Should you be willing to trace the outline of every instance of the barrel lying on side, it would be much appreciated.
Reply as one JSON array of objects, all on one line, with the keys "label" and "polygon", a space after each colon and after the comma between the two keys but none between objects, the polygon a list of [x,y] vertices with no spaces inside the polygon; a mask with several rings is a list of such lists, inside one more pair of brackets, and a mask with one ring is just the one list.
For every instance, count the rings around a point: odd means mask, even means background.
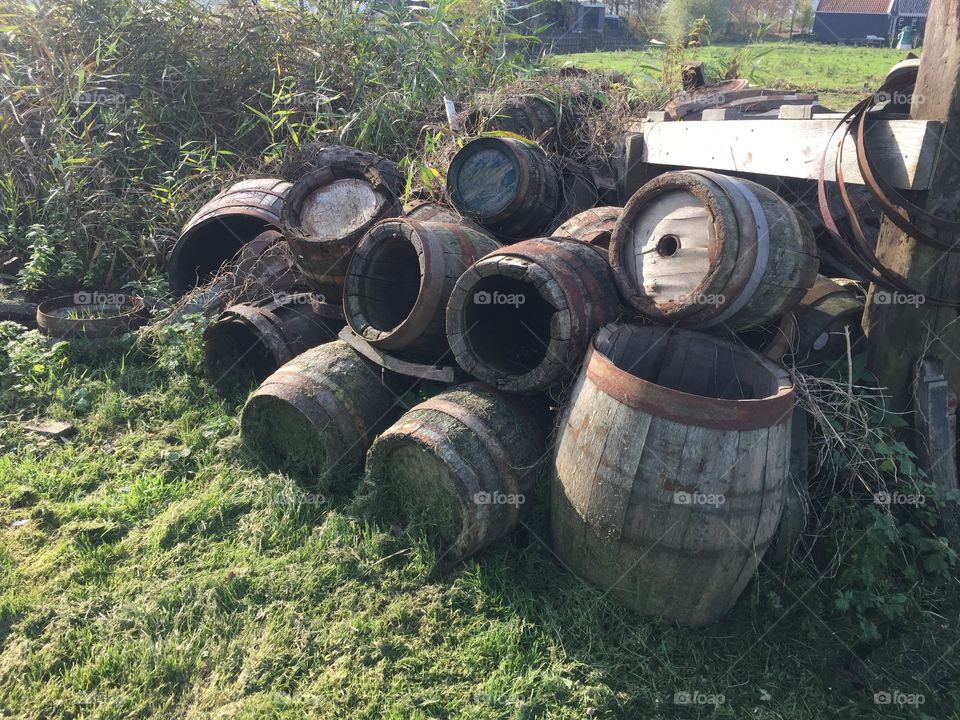
[{"label": "barrel lying on side", "polygon": [[609,260],[622,295],[636,308],[654,320],[700,328],[722,325],[735,332],[765,326],[795,305],[815,282],[818,263],[813,235],[791,206],[767,189],[755,183],[707,171],[695,170],[662,174],[642,187],[627,203],[610,241]]},{"label": "barrel lying on side", "polygon": [[290,472],[324,489],[362,467],[366,452],[379,432],[400,415],[393,389],[384,384],[382,370],[360,356],[342,341],[334,341],[306,351],[277,370],[251,395],[244,408],[241,419],[241,431],[244,442],[269,468]]},{"label": "barrel lying on side", "polygon": [[804,296],[795,308],[782,317],[773,341],[763,350],[766,356],[778,361],[788,360],[809,372],[822,369],[847,358],[848,339],[853,348],[863,337],[861,323],[865,304],[852,288],[846,287],[827,277],[819,275],[815,284]]},{"label": "barrel lying on side", "polygon": [[618,302],[608,266],[601,250],[586,243],[566,238],[541,238],[506,246],[487,255],[467,270],[456,283],[447,307],[446,319],[447,337],[457,362],[464,370],[494,387],[514,392],[536,392],[563,381],[574,374],[595,330],[617,317]]},{"label": "barrel lying on side", "polygon": [[185,225],[169,257],[168,268],[171,291],[179,295],[198,285],[217,271],[224,262],[235,256],[244,245],[265,231],[280,228],[280,216],[290,183],[278,178],[246,180],[235,184],[202,206]]},{"label": "barrel lying on side", "polygon": [[559,237],[569,237],[589,243],[605,250],[609,247],[610,240],[616,223],[622,212],[622,208],[610,206],[604,206],[586,210],[572,217],[561,225],[552,234]]},{"label": "barrel lying on side", "polygon": [[367,456],[366,479],[374,487],[377,503],[389,521],[415,533],[425,532],[449,561],[470,556],[507,534],[526,512],[539,463],[545,452],[546,435],[542,418],[523,400],[474,383],[448,390],[412,408],[376,440]]},{"label": "barrel lying on side", "polygon": [[348,268],[344,296],[344,305],[347,321],[353,330],[373,346],[386,350],[396,350],[411,358],[437,364],[448,354],[445,326],[445,309],[455,283],[469,266],[501,246],[489,234],[470,227],[442,222],[423,222],[408,219],[384,220],[366,234],[357,246]]},{"label": "barrel lying on side", "polygon": [[790,376],[783,368],[735,344],[700,333],[658,326],[611,325],[598,332],[568,401],[555,454],[552,487],[552,542],[554,551],[568,568],[643,614],[663,615],[682,624],[697,626],[715,621],[734,605],[773,538],[784,502],[794,394]]},{"label": "barrel lying on side", "polygon": [[328,302],[339,302],[342,298],[344,278],[355,246],[366,232],[381,219],[398,216],[401,212],[393,176],[385,177],[381,167],[385,161],[379,156],[349,148],[335,146],[320,153],[314,162],[316,168],[298,180],[290,190],[282,214],[283,230],[299,266],[311,288],[323,294]]},{"label": "barrel lying on side", "polygon": [[251,379],[260,383],[281,366],[310,348],[336,339],[338,331],[345,325],[340,306],[325,304],[309,292],[269,297],[258,302],[232,305],[204,331],[206,376],[218,389],[227,390]]},{"label": "barrel lying on side", "polygon": [[473,219],[505,241],[529,238],[547,230],[556,214],[559,201],[559,181],[557,173],[542,150],[534,143],[507,137],[483,137],[466,144],[452,160],[447,175],[447,188],[454,206],[466,216]]}]

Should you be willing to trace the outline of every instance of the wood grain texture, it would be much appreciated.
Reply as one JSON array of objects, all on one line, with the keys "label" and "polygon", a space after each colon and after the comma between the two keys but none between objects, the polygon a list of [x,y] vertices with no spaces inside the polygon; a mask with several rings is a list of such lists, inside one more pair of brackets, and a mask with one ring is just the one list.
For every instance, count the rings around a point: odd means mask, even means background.
[{"label": "wood grain texture", "polygon": [[[790,411],[769,426],[756,429],[713,428],[673,421],[644,407],[624,403],[592,379],[587,366],[579,375],[564,411],[553,461],[551,513],[553,550],[568,569],[605,590],[627,606],[647,615],[661,615],[685,625],[700,626],[714,622],[731,608],[748,583],[774,535],[783,505],[790,444]],[[632,376],[652,379],[686,391],[695,404],[697,391],[714,394],[720,382],[703,379],[712,360],[715,340],[707,336],[681,338],[682,342],[656,356],[652,362],[643,357],[650,348],[632,347],[621,330],[617,366],[631,369],[615,381],[630,384]],[[740,386],[753,389],[778,384],[772,378],[748,377],[752,372],[764,373],[763,364],[734,366],[742,376]],[[666,368],[684,354],[690,358],[680,370]]]}]

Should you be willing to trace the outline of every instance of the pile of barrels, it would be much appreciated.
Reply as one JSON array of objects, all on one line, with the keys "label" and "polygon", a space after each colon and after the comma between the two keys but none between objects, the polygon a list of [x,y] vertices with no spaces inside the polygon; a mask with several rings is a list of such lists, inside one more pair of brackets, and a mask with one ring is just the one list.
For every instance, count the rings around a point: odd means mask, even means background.
[{"label": "pile of barrels", "polygon": [[[259,386],[246,401],[240,422],[244,442],[267,466],[292,473],[322,491],[349,491],[361,475],[392,524],[429,536],[447,561],[464,559],[514,531],[534,503],[550,504],[552,550],[564,566],[638,611],[696,626],[714,622],[733,606],[775,538],[780,550],[796,540],[798,512],[802,526],[806,460],[791,461],[791,437],[798,437],[793,382],[781,362],[829,364],[842,356],[864,306],[854,288],[820,277],[813,235],[790,205],[761,184],[702,170],[659,175],[620,206],[570,200],[564,167],[530,139],[502,134],[469,141],[453,158],[447,174],[449,205],[419,201],[400,207],[397,167],[386,159],[350,148],[330,147],[317,153],[310,170],[279,192],[276,181],[260,186],[273,217],[308,289],[226,312],[208,329],[208,370],[221,377],[249,356]],[[422,381],[438,368],[451,368],[450,383],[440,389]],[[213,265],[209,262],[171,271],[172,282]],[[198,246],[180,250],[180,257],[205,258]],[[241,245],[243,223],[229,225]],[[250,219],[248,235],[265,227]]]}]

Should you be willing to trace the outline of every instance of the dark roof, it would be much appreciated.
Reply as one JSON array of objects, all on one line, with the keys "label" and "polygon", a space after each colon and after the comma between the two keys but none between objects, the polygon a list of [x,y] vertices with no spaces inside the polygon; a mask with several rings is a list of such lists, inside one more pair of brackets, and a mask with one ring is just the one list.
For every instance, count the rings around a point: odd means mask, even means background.
[{"label": "dark roof", "polygon": [[899,0],[897,6],[897,12],[902,15],[906,15],[926,17],[928,13],[929,5],[929,0]]},{"label": "dark roof", "polygon": [[818,13],[840,13],[863,14],[888,14],[893,0],[821,0],[816,11]]}]

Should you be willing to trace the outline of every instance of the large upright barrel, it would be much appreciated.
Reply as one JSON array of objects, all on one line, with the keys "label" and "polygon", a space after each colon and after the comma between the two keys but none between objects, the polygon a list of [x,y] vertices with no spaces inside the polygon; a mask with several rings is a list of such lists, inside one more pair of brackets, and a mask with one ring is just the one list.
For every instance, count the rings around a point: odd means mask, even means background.
[{"label": "large upright barrel", "polygon": [[340,306],[323,303],[310,293],[277,294],[252,303],[240,303],[227,308],[204,332],[206,374],[211,383],[223,392],[251,379],[261,382],[281,366],[303,352],[322,343],[335,340],[339,331],[345,324]]},{"label": "large upright barrel", "polygon": [[456,560],[471,555],[507,534],[527,512],[538,467],[546,451],[544,419],[526,401],[474,383],[443,392],[413,407],[375,441],[367,456],[366,477],[390,522],[415,533],[425,532],[447,559]]},{"label": "large upright barrel", "polygon": [[358,244],[349,265],[344,294],[344,305],[347,321],[353,330],[372,345],[383,349],[401,351],[410,358],[436,364],[448,353],[445,326],[445,310],[454,285],[466,269],[482,257],[501,247],[488,233],[470,227],[443,222],[422,222],[408,218],[383,221],[374,227]]},{"label": "large upright barrel", "polygon": [[334,341],[306,351],[277,370],[248,399],[241,416],[241,432],[245,444],[269,467],[291,473],[321,488],[327,488],[362,467],[367,450],[379,432],[400,415],[396,393],[384,383],[382,370],[358,354],[342,341]]},{"label": "large upright barrel", "polygon": [[475,220],[505,241],[530,238],[546,230],[557,212],[559,201],[559,177],[544,152],[534,143],[510,137],[482,137],[465,145],[452,160],[447,175],[447,188],[454,206],[463,214]]},{"label": "large upright barrel", "polygon": [[275,178],[245,180],[233,185],[203,205],[185,225],[169,257],[168,272],[172,292],[179,295],[201,283],[218,270],[223,263],[236,255],[242,246],[267,230],[280,228],[280,214],[291,183]]},{"label": "large upright barrel", "polygon": [[612,236],[608,256],[622,294],[635,307],[653,320],[698,328],[722,325],[733,331],[762,327],[794,306],[815,282],[818,263],[813,235],[791,206],[771,191],[753,182],[706,171],[695,170],[662,174],[642,187],[627,203]]},{"label": "large upright barrel", "polygon": [[593,333],[618,315],[618,301],[607,263],[601,250],[587,243],[567,238],[540,238],[509,245],[487,255],[467,270],[456,283],[447,307],[446,322],[448,340],[457,362],[463,369],[494,387],[515,392],[534,392],[542,390],[571,377],[580,363]]},{"label": "large upright barrel", "polygon": [[554,552],[573,572],[608,591],[626,605],[645,614],[662,615],[686,625],[701,626],[717,620],[734,605],[773,538],[784,502],[795,391],[785,369],[740,346],[697,332],[659,326],[610,325],[598,332],[568,401],[555,453],[552,486],[552,541]]},{"label": "large upright barrel", "polygon": [[364,234],[381,219],[398,216],[401,210],[396,194],[396,177],[384,171],[384,163],[392,164],[377,155],[339,146],[323,149],[314,162],[316,168],[299,179],[290,190],[282,215],[283,230],[300,268],[311,287],[324,295],[328,302],[339,302],[342,298],[343,286],[349,260],[357,243]]}]

